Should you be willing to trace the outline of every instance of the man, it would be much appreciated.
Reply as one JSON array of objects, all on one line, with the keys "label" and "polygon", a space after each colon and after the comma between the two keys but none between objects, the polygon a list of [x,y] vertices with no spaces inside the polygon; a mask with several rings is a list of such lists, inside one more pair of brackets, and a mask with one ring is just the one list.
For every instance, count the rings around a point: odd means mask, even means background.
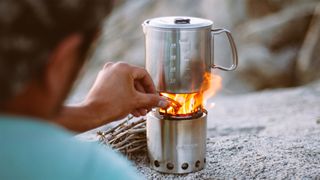
[{"label": "man", "polygon": [[73,107],[63,107],[62,105],[84,61],[90,46],[97,36],[105,16],[110,12],[111,6],[110,2],[106,0],[0,0],[0,179],[140,179],[132,166],[118,154],[109,149],[103,148],[96,144],[85,143],[76,141],[71,133],[62,127],[75,131],[84,131],[124,117],[130,113],[136,116],[145,115],[150,108],[158,106],[164,107],[168,104],[157,95],[151,79],[147,72],[143,69],[123,63],[107,63],[100,72],[91,90],[83,102]]}]

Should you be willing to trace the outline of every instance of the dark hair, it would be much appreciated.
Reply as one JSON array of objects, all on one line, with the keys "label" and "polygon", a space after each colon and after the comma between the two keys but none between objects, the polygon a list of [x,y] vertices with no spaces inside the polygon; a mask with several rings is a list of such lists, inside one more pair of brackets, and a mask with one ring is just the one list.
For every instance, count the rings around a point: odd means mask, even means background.
[{"label": "dark hair", "polygon": [[27,81],[31,79],[42,71],[47,62],[49,53],[56,47],[59,42],[72,33],[81,33],[87,35],[97,31],[102,24],[105,17],[111,10],[112,4],[110,0],[0,0],[0,103],[15,95]]}]

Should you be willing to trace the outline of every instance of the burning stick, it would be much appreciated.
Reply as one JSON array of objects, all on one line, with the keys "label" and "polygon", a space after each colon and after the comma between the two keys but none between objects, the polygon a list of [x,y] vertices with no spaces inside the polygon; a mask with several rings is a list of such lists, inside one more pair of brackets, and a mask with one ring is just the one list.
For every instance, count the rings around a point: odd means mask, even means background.
[{"label": "burning stick", "polygon": [[162,97],[164,97],[169,103],[169,105],[165,108],[163,109],[167,109],[166,110],[171,107],[173,108],[175,112],[178,112],[182,105],[177,101],[168,97],[162,95]]},{"label": "burning stick", "polygon": [[143,119],[136,120],[132,120],[132,117],[128,117],[128,118],[124,120],[114,127],[104,132],[100,131],[96,133],[99,137],[99,141],[103,144],[110,145],[111,147],[112,148],[117,150],[121,152],[130,157],[131,157],[132,154],[144,151],[146,151],[147,142],[146,137],[146,120],[142,118]]}]

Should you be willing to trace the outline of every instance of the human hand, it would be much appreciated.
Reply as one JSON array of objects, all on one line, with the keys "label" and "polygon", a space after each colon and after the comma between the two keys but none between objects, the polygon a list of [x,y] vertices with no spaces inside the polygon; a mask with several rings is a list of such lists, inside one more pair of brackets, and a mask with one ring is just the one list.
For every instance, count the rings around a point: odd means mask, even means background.
[{"label": "human hand", "polygon": [[122,118],[126,116],[130,113],[137,117],[146,114],[152,107],[164,107],[168,106],[168,102],[157,94],[151,78],[145,69],[130,65],[125,63],[120,62],[118,63],[107,63],[99,73],[97,78],[93,86],[89,92],[83,104],[89,108],[92,113],[96,113],[99,119],[105,121],[109,119],[114,120]]}]

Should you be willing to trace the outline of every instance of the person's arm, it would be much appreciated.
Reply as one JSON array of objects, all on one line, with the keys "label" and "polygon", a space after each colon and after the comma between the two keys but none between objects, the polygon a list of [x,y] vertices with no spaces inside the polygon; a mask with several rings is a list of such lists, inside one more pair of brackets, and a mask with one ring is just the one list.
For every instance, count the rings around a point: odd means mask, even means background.
[{"label": "person's arm", "polygon": [[104,124],[110,122],[114,119],[111,114],[107,116],[105,116],[103,120],[99,118],[97,114],[95,113],[96,111],[92,108],[83,104],[78,104],[76,105],[68,106],[64,106],[59,115],[60,116],[56,118],[56,122],[61,125],[73,131],[80,132],[82,132],[95,128]]},{"label": "person's arm", "polygon": [[149,110],[154,107],[166,107],[169,103],[164,99],[163,99],[157,94],[151,78],[145,69],[129,65],[125,63],[107,63],[99,73],[95,82],[84,101],[78,105],[64,107],[59,115],[56,119],[56,122],[74,131],[85,131],[125,117],[130,113],[136,116],[146,115]]}]

